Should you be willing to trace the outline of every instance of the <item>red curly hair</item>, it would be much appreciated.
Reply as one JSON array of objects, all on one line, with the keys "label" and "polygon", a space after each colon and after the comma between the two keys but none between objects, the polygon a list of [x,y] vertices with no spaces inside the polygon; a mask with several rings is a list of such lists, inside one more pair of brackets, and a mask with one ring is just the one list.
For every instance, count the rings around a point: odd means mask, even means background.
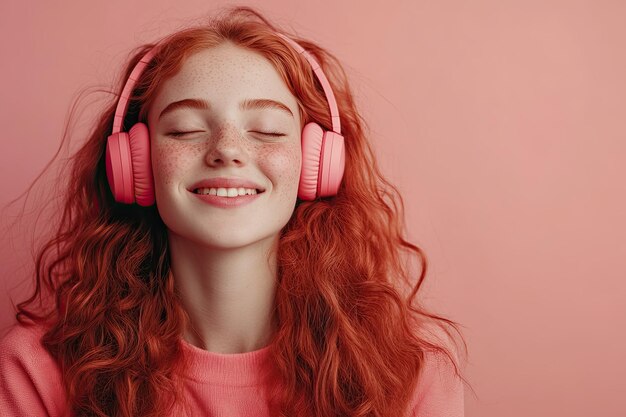
[{"label": "red curly hair", "polygon": [[[336,58],[317,44],[281,30],[251,7],[233,7],[204,25],[181,30],[164,43],[139,80],[131,99],[124,126],[143,121],[161,83],[178,72],[189,55],[227,41],[262,55],[271,62],[297,100],[302,125],[314,120],[327,130],[331,128],[330,114],[323,90],[308,63],[277,33],[284,33],[314,55],[328,77],[337,100],[346,150],[345,174],[337,196],[310,201],[297,201],[294,213],[280,235],[274,317],[277,330],[272,339],[271,353],[279,382],[272,394],[272,406],[279,416],[403,416],[423,369],[425,351],[433,351],[447,356],[459,377],[456,348],[434,336],[442,330],[453,341],[451,327],[460,333],[455,322],[427,311],[416,298],[428,268],[423,250],[403,238],[403,203],[397,189],[381,175],[365,132],[366,125],[358,113],[345,72]],[[57,230],[36,252],[36,286],[31,297],[17,305],[16,319],[25,325],[27,320],[47,325],[42,343],[60,365],[69,402],[75,415],[134,417],[166,416],[182,398],[181,375],[187,367],[178,342],[190,321],[176,292],[170,266],[166,228],[155,207],[116,204],[109,189],[105,169],[105,149],[120,91],[134,66],[154,44],[139,46],[127,64],[115,94],[83,145],[71,157],[63,210]],[[414,281],[406,263],[412,254],[420,260],[421,272]],[[30,304],[47,294],[51,301],[36,308]]]}]

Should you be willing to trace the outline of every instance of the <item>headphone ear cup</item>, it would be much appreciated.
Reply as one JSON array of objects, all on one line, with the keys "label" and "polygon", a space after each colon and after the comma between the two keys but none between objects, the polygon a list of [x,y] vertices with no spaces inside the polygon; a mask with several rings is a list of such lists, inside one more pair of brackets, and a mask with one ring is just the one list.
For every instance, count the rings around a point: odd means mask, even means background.
[{"label": "headphone ear cup", "polygon": [[134,203],[134,196],[133,192],[134,188],[129,138],[127,132],[119,132],[108,136],[105,154],[106,172],[108,183],[114,198],[118,202],[128,204]]},{"label": "headphone ear cup", "polygon": [[342,180],[345,167],[345,149],[343,136],[335,132],[323,130],[317,123],[311,122],[304,127],[302,133],[302,164],[298,195],[299,199],[310,201],[320,197],[324,197],[336,195]]},{"label": "headphone ear cup", "polygon": [[150,206],[154,204],[155,198],[152,167],[151,168],[150,140],[148,127],[143,123],[136,123],[129,131],[130,154],[132,162],[132,173],[134,185],[134,193],[137,203],[141,206]]},{"label": "headphone ear cup", "polygon": [[320,158],[323,142],[324,131],[317,123],[311,122],[304,126],[301,136],[302,156],[302,162],[298,193],[298,198],[309,201],[314,200],[317,196],[319,172],[320,172]]},{"label": "headphone ear cup", "polygon": [[126,204],[136,203],[142,206],[149,206],[153,204],[155,199],[154,194],[153,176],[151,166],[149,130],[144,123],[136,123],[128,133],[121,132],[110,135],[107,140],[106,153],[106,169],[107,179],[115,201]]},{"label": "headphone ear cup", "polygon": [[345,154],[344,139],[342,135],[332,131],[325,131],[323,139],[319,179],[318,196],[323,197],[332,196],[336,195],[342,180],[345,168]]}]

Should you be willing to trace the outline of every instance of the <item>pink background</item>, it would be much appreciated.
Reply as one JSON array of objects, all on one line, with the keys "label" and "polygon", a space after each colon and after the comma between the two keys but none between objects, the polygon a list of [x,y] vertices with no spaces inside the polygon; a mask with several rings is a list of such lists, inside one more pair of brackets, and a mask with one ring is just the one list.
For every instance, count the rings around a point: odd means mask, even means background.
[{"label": "pink background", "polygon": [[[626,239],[626,166],[626,2],[620,1],[317,1],[250,1],[268,16],[329,48],[346,66],[385,174],[398,185],[404,197],[409,238],[425,250],[431,263],[423,295],[431,308],[463,324],[471,352],[465,370],[479,397],[466,391],[466,415],[471,417],[584,416],[626,416],[626,334]],[[3,138],[0,167],[3,207],[27,188],[56,152],[72,99],[82,86],[111,86],[131,48],[152,40],[228,2],[206,1],[1,1],[0,6],[1,90]],[[26,203],[26,215],[19,226],[10,227],[12,216],[22,208],[23,200],[2,210],[0,329],[13,321],[10,297],[21,301],[32,274],[28,244],[47,223],[45,215],[34,228],[38,208],[56,194],[47,184],[59,163],[43,176]],[[70,146],[73,150],[105,95],[96,93],[83,100]]]}]

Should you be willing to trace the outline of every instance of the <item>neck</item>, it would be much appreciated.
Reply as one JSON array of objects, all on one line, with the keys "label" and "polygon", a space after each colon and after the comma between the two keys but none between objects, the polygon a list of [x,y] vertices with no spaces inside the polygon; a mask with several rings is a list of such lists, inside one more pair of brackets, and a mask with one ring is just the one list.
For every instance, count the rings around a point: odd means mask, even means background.
[{"label": "neck", "polygon": [[243,353],[260,349],[269,343],[274,328],[273,323],[274,298],[277,280],[276,255],[278,244],[278,235],[243,247],[226,249],[204,247],[170,232],[169,237],[170,258],[173,276],[184,307],[190,318],[190,326],[185,332],[185,340],[199,348],[218,353]]}]

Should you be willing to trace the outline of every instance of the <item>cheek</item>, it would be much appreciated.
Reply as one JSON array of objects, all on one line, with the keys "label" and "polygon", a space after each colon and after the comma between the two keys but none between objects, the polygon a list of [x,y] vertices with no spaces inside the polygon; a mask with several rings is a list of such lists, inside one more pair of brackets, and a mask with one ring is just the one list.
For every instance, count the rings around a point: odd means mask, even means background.
[{"label": "cheek", "polygon": [[272,180],[275,188],[280,188],[289,193],[294,187],[297,188],[300,176],[301,160],[301,151],[299,146],[295,145],[286,148],[270,147],[264,148],[259,150],[259,161],[263,161],[264,168],[267,172],[272,174]]},{"label": "cheek", "polygon": [[202,152],[202,148],[198,146],[181,145],[180,143],[171,142],[169,143],[158,143],[154,145],[151,151],[152,159],[152,166],[155,182],[158,184],[169,185],[175,182],[180,173],[185,171],[185,166]]}]

